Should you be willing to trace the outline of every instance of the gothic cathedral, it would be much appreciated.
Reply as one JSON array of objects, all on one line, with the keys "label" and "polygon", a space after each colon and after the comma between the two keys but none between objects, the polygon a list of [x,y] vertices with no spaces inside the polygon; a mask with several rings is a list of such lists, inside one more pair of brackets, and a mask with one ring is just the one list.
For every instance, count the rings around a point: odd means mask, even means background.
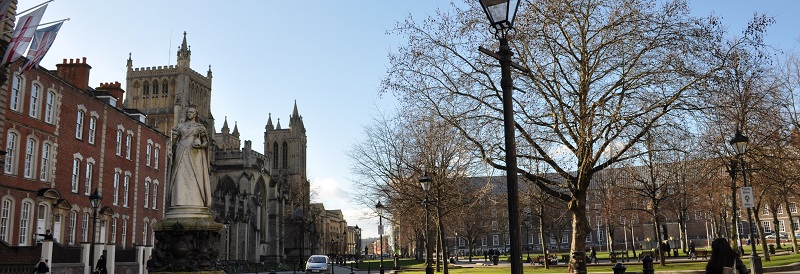
[{"label": "gothic cathedral", "polygon": [[134,68],[131,56],[127,61],[127,93],[123,104],[125,108],[137,109],[147,116],[147,124],[169,136],[172,128],[185,119],[185,109],[191,105],[197,109],[199,119],[213,135],[213,144],[210,148],[211,161],[212,213],[217,222],[225,224],[220,260],[237,260],[279,262],[309,255],[307,249],[309,240],[306,236],[308,229],[310,191],[306,173],[306,153],[307,139],[304,125],[295,103],[287,128],[281,128],[280,119],[273,126],[272,117],[268,115],[264,134],[263,153],[252,150],[252,141],[245,140],[242,148],[237,124],[231,131],[226,117],[220,132],[216,131],[210,107],[212,86],[212,73],[210,67],[205,76],[190,69],[191,51],[184,32],[183,41],[177,53],[177,65],[138,68]]}]

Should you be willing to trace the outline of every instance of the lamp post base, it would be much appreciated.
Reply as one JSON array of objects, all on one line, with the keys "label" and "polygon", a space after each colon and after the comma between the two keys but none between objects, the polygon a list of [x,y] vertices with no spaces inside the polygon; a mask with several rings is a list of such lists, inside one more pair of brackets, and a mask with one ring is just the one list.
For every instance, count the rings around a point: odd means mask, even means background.
[{"label": "lamp post base", "polygon": [[763,274],[762,262],[760,257],[756,254],[753,254],[750,258],[750,262],[751,274]]},{"label": "lamp post base", "polygon": [[434,270],[432,266],[428,265],[430,266],[427,266],[425,270],[426,274],[434,274]]}]

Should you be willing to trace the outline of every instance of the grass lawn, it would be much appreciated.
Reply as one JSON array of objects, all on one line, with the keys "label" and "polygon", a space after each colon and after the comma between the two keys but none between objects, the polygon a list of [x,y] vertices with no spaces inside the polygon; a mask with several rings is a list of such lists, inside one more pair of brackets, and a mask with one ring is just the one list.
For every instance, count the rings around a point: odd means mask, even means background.
[{"label": "grass lawn", "polygon": [[[664,271],[697,270],[704,270],[707,263],[707,260],[700,259],[692,262],[682,262],[678,263],[667,261],[667,266],[662,266],[654,261],[655,272]],[[510,267],[506,265],[487,267],[462,267],[450,265],[448,273],[457,274],[475,273],[479,274],[498,273],[509,273]],[[768,267],[786,265],[800,261],[800,255],[794,254],[792,255],[771,256],[771,261],[764,261],[762,256],[762,263],[763,267]],[[419,274],[424,273],[424,264],[413,259],[401,259],[399,264],[403,270],[402,273]],[[566,273],[567,269],[565,265],[552,266],[548,269],[545,269],[541,266],[532,266],[529,264],[524,264],[524,273]],[[613,272],[612,268],[608,265],[598,266],[589,265],[587,268],[588,272]],[[641,272],[641,264],[636,264],[634,259],[627,266],[629,271]],[[390,269],[391,261],[384,261],[384,265],[386,269]],[[379,264],[372,261],[372,269],[376,269]],[[478,264],[484,261],[482,258],[479,260],[474,260],[473,264]],[[749,261],[746,257],[744,260],[745,265],[749,266]],[[366,267],[366,263],[361,265]]]}]

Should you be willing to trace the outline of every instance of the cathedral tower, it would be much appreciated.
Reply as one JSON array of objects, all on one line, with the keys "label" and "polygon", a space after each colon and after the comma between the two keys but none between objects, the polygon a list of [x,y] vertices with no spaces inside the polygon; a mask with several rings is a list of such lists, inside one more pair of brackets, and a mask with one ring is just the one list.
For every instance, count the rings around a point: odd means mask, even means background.
[{"label": "cathedral tower", "polygon": [[133,62],[130,54],[127,63],[127,82],[126,87],[127,95],[123,103],[125,108],[138,109],[147,116],[147,124],[168,135],[175,124],[182,122],[185,118],[185,107],[194,106],[198,112],[199,121],[207,126],[209,132],[213,132],[213,117],[210,110],[212,75],[210,66],[205,77],[190,68],[191,50],[187,43],[186,32],[184,32],[183,41],[177,52],[177,65],[137,68],[133,68]]}]

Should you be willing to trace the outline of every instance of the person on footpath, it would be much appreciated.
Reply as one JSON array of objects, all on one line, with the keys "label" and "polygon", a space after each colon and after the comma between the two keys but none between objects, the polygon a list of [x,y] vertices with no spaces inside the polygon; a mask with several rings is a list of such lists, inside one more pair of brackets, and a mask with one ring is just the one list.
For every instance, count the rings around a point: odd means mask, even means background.
[{"label": "person on footpath", "polygon": [[41,258],[39,262],[35,265],[33,270],[31,273],[45,274],[50,272],[50,269],[48,265],[47,264],[47,260],[43,258]]},{"label": "person on footpath", "polygon": [[712,243],[712,253],[710,258],[706,267],[706,274],[723,274],[725,268],[735,268],[739,274],[749,274],[750,272],[744,264],[737,253],[731,248],[727,239],[723,238],[717,238]]},{"label": "person on footpath", "polygon": [[99,258],[95,267],[95,272],[99,274],[107,274],[106,261],[104,255],[100,255],[100,258]]}]

